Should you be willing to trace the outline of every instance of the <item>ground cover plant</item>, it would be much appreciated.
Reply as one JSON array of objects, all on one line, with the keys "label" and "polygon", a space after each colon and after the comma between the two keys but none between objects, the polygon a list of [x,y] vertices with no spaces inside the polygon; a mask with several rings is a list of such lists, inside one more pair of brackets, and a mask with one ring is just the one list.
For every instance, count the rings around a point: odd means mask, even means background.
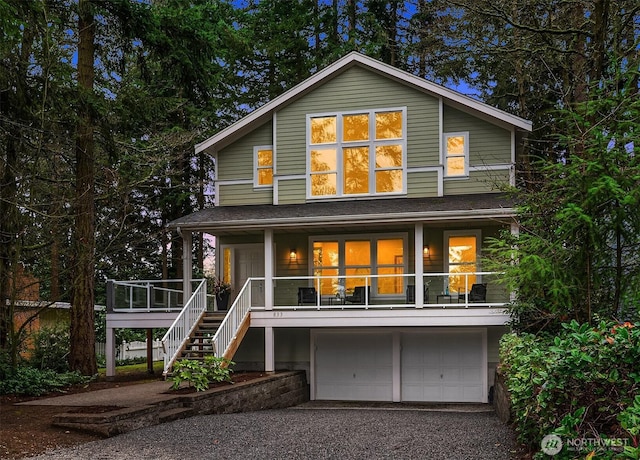
[{"label": "ground cover plant", "polygon": [[198,391],[204,391],[208,389],[211,382],[231,382],[231,374],[232,370],[229,366],[235,363],[223,357],[210,356],[205,357],[203,361],[185,359],[176,362],[173,367],[173,374],[171,378],[173,382],[171,389],[176,391],[185,381],[189,387],[193,386]]},{"label": "ground cover plant", "polygon": [[[572,322],[563,324],[560,332],[555,336],[542,334],[506,334],[501,341],[501,367],[511,398],[515,429],[519,440],[533,451],[538,451],[545,436],[555,434],[565,441],[563,450],[553,458],[640,458],[640,345],[640,328],[630,323],[617,323],[601,321],[597,326]],[[541,452],[537,452],[534,458],[548,458]],[[574,440],[581,440],[576,448]]]}]

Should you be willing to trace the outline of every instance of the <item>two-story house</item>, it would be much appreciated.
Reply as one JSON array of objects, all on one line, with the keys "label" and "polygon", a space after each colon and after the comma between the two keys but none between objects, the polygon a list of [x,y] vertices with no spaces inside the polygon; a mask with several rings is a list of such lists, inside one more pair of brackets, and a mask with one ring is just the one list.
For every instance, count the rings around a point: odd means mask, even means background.
[{"label": "two-story house", "polygon": [[[202,231],[215,236],[217,275],[234,286],[230,314],[248,311],[234,320],[234,331],[245,318],[246,335],[233,346],[237,369],[306,369],[313,399],[397,401],[486,402],[498,356],[498,343],[509,319],[503,308],[511,296],[499,282],[500,274],[482,272],[483,240],[506,228],[517,232],[513,205],[502,191],[504,185],[515,184],[515,162],[521,140],[531,128],[530,122],[355,52],[344,57],[195,147],[215,158],[215,206],[171,222],[184,239],[186,273],[191,273],[192,234]],[[185,279],[185,291],[191,291],[192,281]]]}]

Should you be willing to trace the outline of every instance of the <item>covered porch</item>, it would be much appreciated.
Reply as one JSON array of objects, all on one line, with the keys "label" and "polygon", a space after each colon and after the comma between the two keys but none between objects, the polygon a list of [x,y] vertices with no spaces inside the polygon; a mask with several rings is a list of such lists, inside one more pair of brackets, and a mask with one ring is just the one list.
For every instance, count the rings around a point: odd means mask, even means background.
[{"label": "covered porch", "polygon": [[[235,315],[224,334],[232,341],[237,327],[251,311],[250,327],[265,328],[265,351],[272,348],[269,331],[279,327],[321,327],[408,326],[503,325],[509,320],[503,309],[512,296],[501,282],[501,274],[481,270],[481,258],[486,236],[498,236],[502,230],[517,232],[513,209],[503,207],[508,202],[502,194],[411,199],[405,198],[305,204],[213,207],[170,223],[183,238],[183,279],[170,286],[141,282],[113,282],[110,308],[107,318],[108,338],[110,327],[175,327],[180,316],[180,332],[172,338],[172,350],[179,349],[201,314],[218,309],[218,305],[206,296],[207,289],[193,279],[193,240],[196,233],[206,233],[215,237],[215,276],[232,286],[229,315]],[[189,301],[198,292],[198,307],[187,315]],[[266,356],[265,371],[274,366]],[[228,346],[220,343],[218,350]]]}]

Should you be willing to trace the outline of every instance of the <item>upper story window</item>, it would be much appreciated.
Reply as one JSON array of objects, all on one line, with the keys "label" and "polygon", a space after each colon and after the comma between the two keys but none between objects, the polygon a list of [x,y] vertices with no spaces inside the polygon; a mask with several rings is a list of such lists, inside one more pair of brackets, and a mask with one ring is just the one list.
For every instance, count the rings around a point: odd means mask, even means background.
[{"label": "upper story window", "polygon": [[272,146],[264,146],[260,147],[254,147],[254,186],[259,187],[264,187],[266,186],[271,187],[273,184],[273,164],[274,166],[273,150]]},{"label": "upper story window", "polygon": [[307,142],[309,179],[308,190],[308,197],[339,197],[363,195],[399,194],[405,192],[406,120],[406,108],[310,115],[307,119]]},{"label": "upper story window", "polygon": [[465,177],[469,175],[468,132],[461,132],[459,133],[445,133],[443,137],[443,143],[445,171],[445,177]]}]

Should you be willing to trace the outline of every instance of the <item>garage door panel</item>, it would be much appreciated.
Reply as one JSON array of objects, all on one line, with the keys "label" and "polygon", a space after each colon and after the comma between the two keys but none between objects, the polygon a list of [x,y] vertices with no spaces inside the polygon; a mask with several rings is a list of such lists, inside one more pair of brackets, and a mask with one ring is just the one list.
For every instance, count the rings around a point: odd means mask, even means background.
[{"label": "garage door panel", "polygon": [[392,368],[391,335],[376,333],[340,333],[332,334],[318,334],[315,341],[316,348],[315,361],[316,399],[388,401],[392,400]]},{"label": "garage door panel", "polygon": [[482,362],[483,352],[483,333],[459,333],[407,333],[402,335],[402,368],[401,373],[402,401],[484,402],[483,389],[483,376],[482,367],[487,364]]},{"label": "garage door panel", "polygon": [[441,378],[444,384],[452,384],[460,382],[461,378],[461,374],[459,369],[445,369],[447,370],[443,373]]}]

